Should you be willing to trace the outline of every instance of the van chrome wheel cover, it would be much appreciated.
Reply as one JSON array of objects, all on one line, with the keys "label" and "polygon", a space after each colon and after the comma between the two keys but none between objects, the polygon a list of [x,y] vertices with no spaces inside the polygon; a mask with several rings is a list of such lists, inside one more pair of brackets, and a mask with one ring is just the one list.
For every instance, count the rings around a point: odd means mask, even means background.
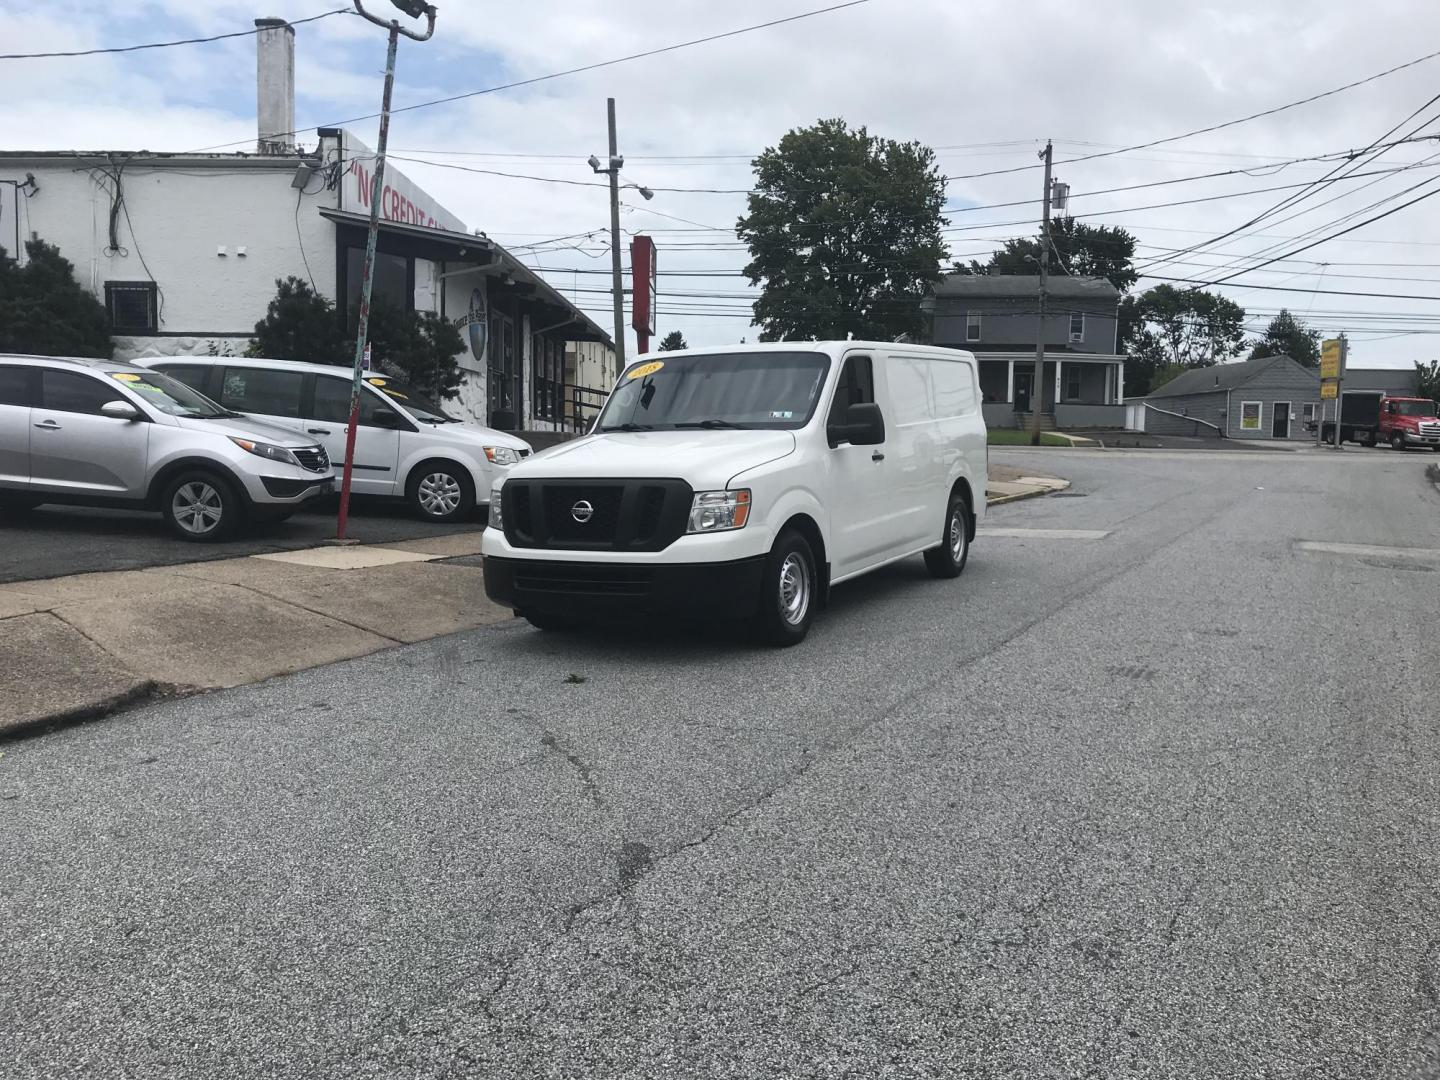
[{"label": "van chrome wheel cover", "polygon": [[953,561],[958,564],[964,555],[967,542],[966,528],[962,513],[957,509],[951,514],[948,533],[949,548]]},{"label": "van chrome wheel cover", "polygon": [[801,624],[808,613],[811,591],[810,570],[807,562],[799,552],[791,552],[781,564],[778,579],[778,594],[780,613],[785,622],[793,626]]},{"label": "van chrome wheel cover", "polygon": [[173,496],[171,509],[173,517],[185,531],[195,535],[203,535],[215,530],[223,515],[223,499],[219,491],[212,485],[203,481],[191,481],[182,485]]},{"label": "van chrome wheel cover", "polygon": [[417,496],[421,509],[427,514],[433,516],[443,516],[454,512],[460,506],[462,493],[460,483],[451,475],[440,471],[425,476],[418,485]]}]

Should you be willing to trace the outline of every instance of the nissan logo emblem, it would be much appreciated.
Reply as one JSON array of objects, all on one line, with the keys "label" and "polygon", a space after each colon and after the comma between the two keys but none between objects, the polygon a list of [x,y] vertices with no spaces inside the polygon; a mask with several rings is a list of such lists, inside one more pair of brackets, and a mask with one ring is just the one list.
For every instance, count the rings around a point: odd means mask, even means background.
[{"label": "nissan logo emblem", "polygon": [[592,518],[594,511],[592,504],[585,500],[579,500],[571,507],[571,515],[574,521],[580,524],[584,524]]}]

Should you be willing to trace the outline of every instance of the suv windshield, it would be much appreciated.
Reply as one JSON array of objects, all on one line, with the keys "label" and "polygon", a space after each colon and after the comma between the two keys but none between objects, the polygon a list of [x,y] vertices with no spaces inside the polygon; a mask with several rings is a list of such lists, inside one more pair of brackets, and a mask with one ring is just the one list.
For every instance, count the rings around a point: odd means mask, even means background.
[{"label": "suv windshield", "polygon": [[1396,411],[1399,415],[1418,417],[1430,417],[1436,415],[1436,403],[1432,401],[1414,400],[1410,401],[1395,401]]},{"label": "suv windshield", "polygon": [[690,355],[638,363],[623,373],[599,420],[595,431],[668,430],[683,428],[740,428],[799,429],[813,416],[830,362],[824,354],[809,352],[777,352]]},{"label": "suv windshield", "polygon": [[179,381],[155,371],[109,371],[107,375],[141,396],[149,405],[168,415],[193,418],[214,418],[235,415]]},{"label": "suv windshield", "polygon": [[401,406],[417,420],[433,423],[460,423],[461,421],[444,413],[441,408],[420,391],[401,380],[388,376],[366,374],[365,381]]}]

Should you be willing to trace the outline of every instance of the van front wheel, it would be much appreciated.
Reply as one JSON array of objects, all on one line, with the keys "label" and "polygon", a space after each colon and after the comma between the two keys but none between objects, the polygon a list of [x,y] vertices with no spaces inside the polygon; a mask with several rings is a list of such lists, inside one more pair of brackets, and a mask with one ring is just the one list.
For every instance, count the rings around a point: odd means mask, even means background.
[{"label": "van front wheel", "polygon": [[940,544],[924,552],[925,565],[931,576],[940,579],[957,578],[962,572],[968,559],[969,541],[971,530],[970,511],[964,500],[958,495],[952,495],[948,506]]},{"label": "van front wheel", "polygon": [[753,625],[757,637],[767,644],[784,647],[797,644],[805,638],[812,622],[816,597],[817,577],[813,552],[808,542],[799,532],[787,529],[776,541],[766,560],[759,609]]}]

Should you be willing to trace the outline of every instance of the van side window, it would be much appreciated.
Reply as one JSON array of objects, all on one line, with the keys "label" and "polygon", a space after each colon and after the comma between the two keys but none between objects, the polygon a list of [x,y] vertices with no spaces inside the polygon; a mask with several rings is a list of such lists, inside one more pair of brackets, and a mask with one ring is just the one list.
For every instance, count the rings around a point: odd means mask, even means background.
[{"label": "van side window", "polygon": [[[351,380],[328,376],[316,376],[314,391],[314,405],[309,419],[337,423],[348,423],[352,386]],[[374,427],[374,415],[377,408],[386,407],[379,395],[367,387],[361,386],[359,422],[361,426]]]},{"label": "van side window", "polygon": [[220,405],[239,412],[298,418],[300,414],[303,373],[283,370],[226,366],[220,390]]},{"label": "van side window", "polygon": [[850,404],[875,403],[872,359],[867,356],[850,356],[846,360],[837,384],[829,419],[829,423],[843,423]]}]

